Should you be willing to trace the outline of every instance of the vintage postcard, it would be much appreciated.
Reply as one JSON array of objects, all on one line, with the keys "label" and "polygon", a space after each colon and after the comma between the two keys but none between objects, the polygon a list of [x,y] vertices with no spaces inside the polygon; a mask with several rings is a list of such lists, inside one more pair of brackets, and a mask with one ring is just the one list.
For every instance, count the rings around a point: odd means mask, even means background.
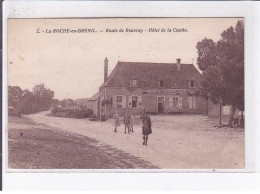
[{"label": "vintage postcard", "polygon": [[8,103],[8,169],[245,169],[245,126],[244,65],[244,18],[175,18],[120,18],[40,19],[8,19],[7,59]]}]

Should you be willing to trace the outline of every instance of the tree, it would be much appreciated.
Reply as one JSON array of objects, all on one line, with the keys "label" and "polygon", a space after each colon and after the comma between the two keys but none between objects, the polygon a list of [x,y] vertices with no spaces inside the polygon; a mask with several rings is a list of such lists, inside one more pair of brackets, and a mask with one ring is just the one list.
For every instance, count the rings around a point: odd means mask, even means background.
[{"label": "tree", "polygon": [[45,110],[48,110],[50,107],[51,106],[54,95],[54,92],[44,86],[44,84],[38,84],[40,85],[36,85],[33,89],[33,94],[35,98],[35,101],[34,112]]},{"label": "tree", "polygon": [[213,103],[220,103],[224,105],[231,105],[232,109],[228,125],[232,127],[232,122],[234,117],[234,113],[236,109],[244,111],[244,25],[243,21],[238,21],[235,28],[231,27],[222,32],[220,41],[219,39],[216,44],[213,40],[205,38],[200,42],[198,42],[196,47],[198,51],[198,57],[197,59],[199,68],[202,70],[202,84],[204,91]]},{"label": "tree", "polygon": [[16,86],[8,86],[8,106],[12,106],[12,107],[16,108],[17,104],[19,101],[23,93],[22,89],[20,87]]},{"label": "tree", "polygon": [[21,110],[21,113],[26,114],[30,114],[34,112],[33,109],[35,102],[35,98],[33,94],[33,93],[26,89],[23,92],[23,93],[18,103],[18,106],[17,107],[20,112]]}]

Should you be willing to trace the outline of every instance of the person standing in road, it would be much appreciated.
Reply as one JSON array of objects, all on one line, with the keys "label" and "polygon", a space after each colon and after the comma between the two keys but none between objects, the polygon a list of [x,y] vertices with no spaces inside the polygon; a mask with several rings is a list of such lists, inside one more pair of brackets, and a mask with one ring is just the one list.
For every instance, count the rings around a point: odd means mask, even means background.
[{"label": "person standing in road", "polygon": [[143,145],[147,145],[148,139],[148,134],[149,136],[152,132],[151,125],[151,120],[149,116],[149,112],[146,112],[144,117],[143,115],[142,118],[143,123],[142,130],[143,138],[144,142],[143,140]]},{"label": "person standing in road", "polygon": [[130,127],[129,129],[130,123],[130,116],[128,111],[127,111],[124,116],[125,132],[126,135],[126,127],[128,129],[128,133],[130,133]]},{"label": "person standing in road", "polygon": [[135,132],[133,131],[134,121],[134,117],[131,113],[130,111],[130,115],[128,116],[130,116],[130,120],[129,125],[131,133],[132,132]]},{"label": "person standing in road", "polygon": [[113,115],[114,123],[115,127],[114,132],[117,132],[117,126],[121,125],[120,124],[120,117],[117,110],[116,109],[116,113]]}]

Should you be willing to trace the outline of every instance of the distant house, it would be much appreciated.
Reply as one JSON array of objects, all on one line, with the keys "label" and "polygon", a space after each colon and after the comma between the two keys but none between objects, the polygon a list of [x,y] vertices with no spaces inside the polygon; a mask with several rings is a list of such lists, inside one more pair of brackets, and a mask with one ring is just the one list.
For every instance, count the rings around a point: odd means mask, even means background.
[{"label": "distant house", "polygon": [[62,109],[71,110],[79,109],[78,105],[71,99],[66,99],[61,102],[61,107]]},{"label": "distant house", "polygon": [[142,110],[146,110],[153,114],[187,113],[207,113],[207,99],[202,95],[200,82],[201,74],[195,67],[193,64],[182,64],[180,59],[176,59],[176,63],[160,63],[138,62],[118,62],[117,64],[109,76],[108,75],[108,60],[106,57],[104,64],[104,83],[100,86],[98,100],[95,102],[99,101],[97,108],[98,115],[104,114],[108,117],[112,116],[117,109],[121,115],[127,110],[131,110],[132,114],[140,114]]}]

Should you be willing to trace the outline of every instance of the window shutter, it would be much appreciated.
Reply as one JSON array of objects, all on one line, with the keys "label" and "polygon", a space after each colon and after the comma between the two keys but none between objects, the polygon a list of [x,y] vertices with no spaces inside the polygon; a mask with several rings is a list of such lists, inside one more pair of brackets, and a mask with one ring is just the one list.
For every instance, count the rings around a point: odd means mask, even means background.
[{"label": "window shutter", "polygon": [[169,96],[169,107],[172,108],[173,106],[173,97],[171,96]]},{"label": "window shutter", "polygon": [[189,97],[188,98],[189,109],[192,109],[192,97],[191,96]]},{"label": "window shutter", "polygon": [[192,101],[193,107],[193,109],[196,109],[196,97],[193,97],[193,103]]},{"label": "window shutter", "polygon": [[113,96],[112,104],[115,109],[117,106],[116,100],[116,96]]},{"label": "window shutter", "polygon": [[178,97],[178,108],[181,109],[182,109],[182,97]]},{"label": "window shutter", "polygon": [[137,103],[138,101],[138,107],[142,107],[142,96],[138,96]]},{"label": "window shutter", "polygon": [[122,108],[126,108],[126,96],[122,96]]},{"label": "window shutter", "polygon": [[131,108],[132,106],[132,96],[129,96],[128,99],[128,107]]}]

